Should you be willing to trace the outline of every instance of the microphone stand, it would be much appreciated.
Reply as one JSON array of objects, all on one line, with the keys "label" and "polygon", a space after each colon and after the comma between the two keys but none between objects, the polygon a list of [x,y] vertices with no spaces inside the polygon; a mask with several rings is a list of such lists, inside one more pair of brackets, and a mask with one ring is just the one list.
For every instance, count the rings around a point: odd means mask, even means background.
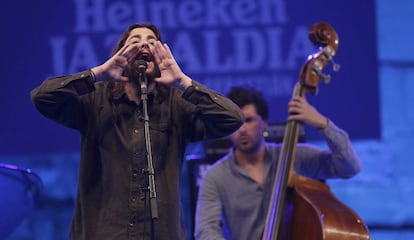
[{"label": "microphone stand", "polygon": [[152,239],[155,239],[155,222],[158,218],[157,197],[155,186],[154,169],[153,165],[151,144],[149,126],[149,119],[147,105],[147,79],[145,74],[147,67],[147,62],[144,60],[137,60],[136,64],[138,71],[140,83],[141,91],[141,99],[143,108],[144,120],[144,130],[146,147],[147,157],[147,168],[148,179],[149,201],[151,213],[151,233]]}]

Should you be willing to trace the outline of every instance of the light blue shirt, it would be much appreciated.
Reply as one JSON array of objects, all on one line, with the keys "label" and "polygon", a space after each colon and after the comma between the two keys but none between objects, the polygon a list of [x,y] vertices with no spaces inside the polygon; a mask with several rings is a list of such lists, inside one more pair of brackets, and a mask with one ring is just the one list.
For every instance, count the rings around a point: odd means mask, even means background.
[{"label": "light blue shirt", "polygon": [[[266,191],[255,181],[249,176],[247,172],[236,163],[235,157],[231,151],[211,167],[206,174],[200,186],[196,214],[195,236],[197,240],[218,240],[222,239],[245,240],[259,240],[264,228],[268,204],[265,199],[269,199],[272,190]],[[325,129],[320,131],[326,141],[330,151],[325,150],[309,144],[298,144],[294,164],[295,171],[304,176],[316,179],[339,178],[349,178],[360,172],[360,162],[350,142],[348,135],[330,121]],[[268,170],[277,163],[282,144],[266,143],[266,188],[273,183],[274,173]]]}]

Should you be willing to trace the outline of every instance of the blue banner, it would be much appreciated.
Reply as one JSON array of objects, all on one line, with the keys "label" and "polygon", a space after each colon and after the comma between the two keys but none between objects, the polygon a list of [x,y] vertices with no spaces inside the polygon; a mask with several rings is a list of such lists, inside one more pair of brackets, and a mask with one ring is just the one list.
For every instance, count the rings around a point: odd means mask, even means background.
[{"label": "blue banner", "polygon": [[[182,69],[191,77],[224,94],[234,85],[251,85],[263,92],[270,104],[270,122],[283,122],[286,118],[287,102],[291,95],[293,86],[298,80],[299,71],[309,55],[315,53],[316,49],[308,38],[309,27],[317,22],[327,22],[333,26],[339,36],[339,48],[334,60],[342,66],[339,72],[332,72],[331,65],[324,70],[333,77],[329,85],[320,84],[318,96],[307,95],[309,101],[338,125],[347,131],[352,139],[380,138],[380,132],[375,12],[375,1],[340,1],[316,0],[312,1],[288,0],[191,0],[186,1],[100,0],[91,1],[83,0],[60,1],[44,0],[40,2],[25,0],[8,2],[1,15],[3,26],[2,46],[5,53],[2,62],[3,85],[0,104],[2,113],[1,124],[0,152],[7,154],[73,151],[77,151],[79,143],[78,133],[47,120],[36,111],[30,100],[28,92],[48,77],[69,74],[85,70],[102,63],[110,56],[112,48],[126,27],[135,22],[152,22],[161,29],[164,42],[168,43]],[[307,140],[318,139],[317,132],[307,131]]]}]

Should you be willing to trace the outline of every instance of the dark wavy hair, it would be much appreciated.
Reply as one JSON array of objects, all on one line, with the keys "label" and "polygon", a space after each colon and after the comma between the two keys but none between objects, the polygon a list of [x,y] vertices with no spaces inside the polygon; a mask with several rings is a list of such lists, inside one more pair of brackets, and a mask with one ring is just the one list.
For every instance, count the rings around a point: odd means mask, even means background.
[{"label": "dark wavy hair", "polygon": [[248,86],[235,86],[230,89],[230,90],[226,96],[230,99],[241,108],[249,104],[253,104],[255,106],[257,113],[261,116],[263,120],[267,121],[268,119],[268,104],[261,93],[252,87]]},{"label": "dark wavy hair", "polygon": [[[159,29],[154,25],[150,23],[135,23],[131,25],[122,33],[122,34],[120,38],[115,46],[112,51],[112,56],[115,54],[123,47],[131,32],[133,30],[137,28],[147,28],[151,30],[155,35],[158,40],[162,42],[161,34]],[[125,83],[121,82],[108,82],[108,87],[112,95],[116,94],[120,92],[124,91],[124,87]]]},{"label": "dark wavy hair", "polygon": [[130,25],[123,33],[115,46],[112,52],[112,56],[113,55],[123,47],[132,30],[136,29],[137,28],[147,28],[151,30],[154,33],[158,40],[162,42],[161,34],[159,30],[155,25],[148,23],[138,24],[140,23],[137,23]]}]

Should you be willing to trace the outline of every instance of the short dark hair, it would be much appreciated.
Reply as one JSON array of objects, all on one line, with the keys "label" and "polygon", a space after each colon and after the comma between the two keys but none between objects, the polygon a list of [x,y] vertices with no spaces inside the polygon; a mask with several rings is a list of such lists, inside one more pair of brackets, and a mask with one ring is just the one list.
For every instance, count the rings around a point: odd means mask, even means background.
[{"label": "short dark hair", "polygon": [[226,96],[230,99],[241,108],[245,106],[245,105],[252,104],[255,106],[257,113],[261,116],[263,120],[267,121],[268,119],[268,104],[261,93],[252,87],[248,86],[235,86],[230,89],[230,90]]}]

